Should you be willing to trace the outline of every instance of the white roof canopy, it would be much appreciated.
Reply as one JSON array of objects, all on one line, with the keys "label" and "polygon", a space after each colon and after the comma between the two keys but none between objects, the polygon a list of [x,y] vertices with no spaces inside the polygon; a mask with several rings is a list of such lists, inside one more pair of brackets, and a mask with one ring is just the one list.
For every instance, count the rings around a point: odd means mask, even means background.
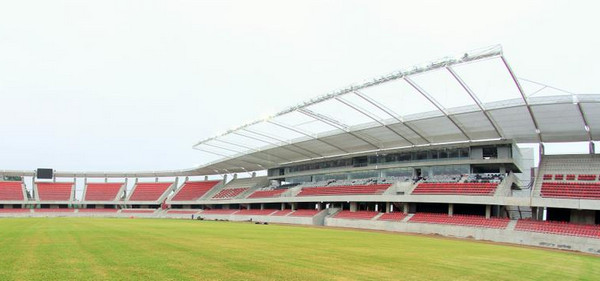
[{"label": "white roof canopy", "polygon": [[454,58],[446,58],[425,65],[403,70],[356,85],[345,88],[289,108],[269,117],[246,124],[214,137],[200,141],[193,147],[218,159],[197,169],[200,174],[217,174],[261,170],[291,163],[342,155],[455,142],[467,142],[500,139],[507,139],[519,142],[569,142],[599,140],[600,134],[598,128],[600,121],[600,95],[576,95],[524,79],[518,79],[504,57],[500,45],[485,49],[466,53]]}]

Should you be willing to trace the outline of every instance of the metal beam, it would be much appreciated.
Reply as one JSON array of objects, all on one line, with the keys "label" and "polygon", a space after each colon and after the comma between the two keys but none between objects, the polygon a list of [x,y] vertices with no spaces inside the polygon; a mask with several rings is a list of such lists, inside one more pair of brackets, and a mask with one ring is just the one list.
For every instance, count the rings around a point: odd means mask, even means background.
[{"label": "metal beam", "polygon": [[[276,165],[279,163],[277,162],[259,157],[255,155],[249,154],[245,154],[242,156],[227,156],[227,158],[232,159],[234,159],[242,157],[251,157],[259,160],[264,162],[266,164],[271,165],[275,164]],[[220,149],[237,153],[245,153],[243,152],[242,152],[227,148],[217,145],[205,143],[203,145],[212,147]],[[254,164],[249,162],[241,160],[244,162],[251,164]],[[284,161],[286,159],[280,158]]]},{"label": "metal beam", "polygon": [[582,118],[584,124],[584,128],[588,136],[588,139],[590,142],[593,141],[591,130],[591,127],[590,127],[584,112],[581,106],[581,103],[577,102],[577,107],[580,114]]},{"label": "metal beam", "polygon": [[539,142],[542,143],[543,139],[539,128],[538,123],[534,115],[531,107],[528,101],[524,91],[512,69],[503,55],[500,55],[500,57],[505,66],[509,73],[519,92],[525,104],[530,116],[532,122],[533,122]]},{"label": "metal beam", "polygon": [[454,71],[452,67],[448,66],[446,68],[462,87],[469,95],[477,105],[493,127],[497,134],[501,139],[506,139],[505,135],[504,135],[499,126],[488,111],[485,108],[483,104],[479,99],[477,95],[470,89],[464,80]]},{"label": "metal beam", "polygon": [[441,112],[445,115],[450,122],[453,123],[456,128],[470,141],[472,140],[466,133],[464,129],[460,126],[454,118],[450,115],[448,113],[443,106],[428,93],[422,88],[408,77],[404,77],[404,80],[418,92],[423,96],[431,103]]},{"label": "metal beam", "polygon": [[282,128],[290,130],[298,133],[308,137],[314,140],[319,141],[336,149],[345,153],[350,153],[338,146],[323,140],[311,134],[290,126],[276,122],[271,120],[267,120],[266,122],[282,127]]},{"label": "metal beam", "polygon": [[410,125],[407,123],[397,114],[383,105],[371,98],[358,91],[354,91],[354,95],[355,94],[371,104],[384,112],[407,128],[426,142],[430,144],[432,143],[431,141],[426,138],[417,131]]},{"label": "metal beam", "polygon": [[374,121],[378,123],[383,127],[387,129],[396,135],[412,145],[416,145],[415,144],[403,136],[392,128],[388,126],[370,113],[356,105],[346,100],[341,97],[336,97],[335,99],[347,106],[364,115]]},{"label": "metal beam", "polygon": [[[220,142],[238,147],[247,149],[254,152],[255,153],[261,153],[266,155],[269,157],[277,158],[284,161],[290,161],[292,160],[288,159],[278,156],[275,156],[269,153],[250,147],[243,145],[242,145],[228,141],[225,141],[221,139],[217,139],[213,141],[215,141]],[[242,153],[246,153],[245,151]]]},{"label": "metal beam", "polygon": [[[242,134],[238,131],[239,132],[234,132],[233,134],[255,140],[279,147],[283,149],[300,155],[304,157],[315,157],[310,155],[293,150],[280,145],[280,144],[264,140],[250,135]],[[315,153],[296,146],[295,145],[285,141],[279,140],[275,138],[270,138],[272,139],[295,147],[299,149],[301,149],[309,153],[311,153],[320,156],[320,155]],[[247,130],[248,129],[242,129],[248,132],[256,134],[265,137],[264,135],[256,132]]]}]

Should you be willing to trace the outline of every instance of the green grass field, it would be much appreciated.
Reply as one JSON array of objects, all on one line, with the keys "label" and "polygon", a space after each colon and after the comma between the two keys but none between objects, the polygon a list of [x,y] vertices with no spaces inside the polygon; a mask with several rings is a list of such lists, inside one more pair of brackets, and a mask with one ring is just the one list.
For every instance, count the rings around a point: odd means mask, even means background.
[{"label": "green grass field", "polygon": [[426,280],[570,280],[591,280],[600,278],[600,258],[579,254],[430,237],[362,231],[275,225],[257,225],[246,223],[216,222],[183,220],[70,218],[27,218],[23,219],[0,219],[0,280]]}]

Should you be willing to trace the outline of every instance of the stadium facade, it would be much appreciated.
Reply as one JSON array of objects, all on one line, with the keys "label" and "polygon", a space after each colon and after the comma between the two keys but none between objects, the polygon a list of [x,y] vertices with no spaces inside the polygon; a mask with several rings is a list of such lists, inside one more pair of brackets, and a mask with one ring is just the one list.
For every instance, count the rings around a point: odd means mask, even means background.
[{"label": "stadium facade", "polygon": [[[40,179],[35,171],[0,171],[5,180],[0,183],[0,216],[125,216],[240,220],[362,228],[440,235],[567,249],[600,254],[600,159],[595,152],[594,142],[600,138],[600,95],[572,94],[517,77],[498,45],[407,69],[338,90],[198,142],[193,148],[213,157],[213,161],[189,170],[126,173],[114,172],[78,172],[56,171],[47,179]],[[573,155],[546,155],[543,144],[559,142],[589,142],[589,154]],[[539,151],[521,147],[523,143],[539,143]],[[85,188],[79,197],[74,190],[78,183]],[[253,174],[245,178],[237,175]]]}]

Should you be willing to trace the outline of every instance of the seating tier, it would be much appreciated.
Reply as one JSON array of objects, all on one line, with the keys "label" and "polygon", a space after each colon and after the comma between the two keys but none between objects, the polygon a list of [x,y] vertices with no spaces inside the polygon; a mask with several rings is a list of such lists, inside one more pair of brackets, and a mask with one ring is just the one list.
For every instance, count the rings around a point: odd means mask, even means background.
[{"label": "seating tier", "polygon": [[273,209],[266,209],[262,210],[258,209],[253,209],[247,210],[246,208],[235,213],[235,215],[262,215],[266,216],[270,215],[275,212],[277,211]]},{"label": "seating tier", "polygon": [[230,199],[235,197],[239,195],[248,189],[249,188],[227,188],[229,189],[224,189],[222,190],[212,197],[214,199]]},{"label": "seating tier", "polygon": [[168,191],[168,188],[173,184],[169,182],[155,182],[153,183],[137,183],[132,194],[129,199],[129,201],[158,201],[163,194]]},{"label": "seating tier", "polygon": [[498,185],[497,183],[420,183],[412,192],[413,195],[467,195],[488,196],[493,195]]},{"label": "seating tier", "polygon": [[356,212],[348,211],[339,211],[334,217],[334,218],[343,219],[358,219],[369,220],[373,218],[379,214],[378,212],[370,211],[354,211]]},{"label": "seating tier", "polygon": [[600,239],[600,225],[586,225],[570,223],[560,222],[541,221],[529,220],[519,220],[515,226],[515,230],[522,231],[536,232],[572,236],[576,236],[594,238]]},{"label": "seating tier", "polygon": [[210,210],[204,210],[203,209],[202,214],[218,214],[223,215],[232,214],[239,211],[238,209],[212,209]]},{"label": "seating tier", "polygon": [[13,181],[0,181],[0,201],[21,201],[25,200],[23,194],[23,187],[21,182]]},{"label": "seating tier", "polygon": [[409,219],[409,222],[416,223],[446,224],[475,227],[492,228],[506,228],[509,222],[509,219],[499,218],[493,218],[487,219],[483,216],[469,215],[458,215],[448,216],[447,214],[429,213],[417,213]]},{"label": "seating tier", "polygon": [[282,193],[286,191],[288,189],[277,189],[273,190],[262,190],[256,191],[249,196],[248,198],[262,198],[279,197]]},{"label": "seating tier", "polygon": [[323,187],[315,187],[303,188],[297,196],[321,196],[344,195],[374,195],[381,194],[391,186],[390,184],[381,184],[379,185],[353,185],[345,186]]},{"label": "seating tier", "polygon": [[40,201],[70,201],[74,184],[72,183],[36,183],[37,189],[38,194]]},{"label": "seating tier", "polygon": [[319,213],[320,212],[319,210],[305,209],[299,209],[289,214],[288,216],[305,217],[312,217]]},{"label": "seating tier", "polygon": [[385,213],[381,216],[377,219],[379,220],[392,221],[399,221],[403,220],[406,216],[403,212],[394,212],[390,213]]},{"label": "seating tier", "polygon": [[123,183],[88,183],[86,186],[85,198],[84,201],[113,201],[117,200],[117,196],[123,185]]},{"label": "seating tier", "polygon": [[593,183],[583,182],[543,182],[540,195],[543,197],[558,198],[583,199],[592,199],[596,200],[600,199],[600,182]]},{"label": "seating tier", "polygon": [[201,182],[186,182],[183,186],[171,200],[172,201],[193,201],[197,200],[205,194],[212,188],[221,181],[203,181]]}]

